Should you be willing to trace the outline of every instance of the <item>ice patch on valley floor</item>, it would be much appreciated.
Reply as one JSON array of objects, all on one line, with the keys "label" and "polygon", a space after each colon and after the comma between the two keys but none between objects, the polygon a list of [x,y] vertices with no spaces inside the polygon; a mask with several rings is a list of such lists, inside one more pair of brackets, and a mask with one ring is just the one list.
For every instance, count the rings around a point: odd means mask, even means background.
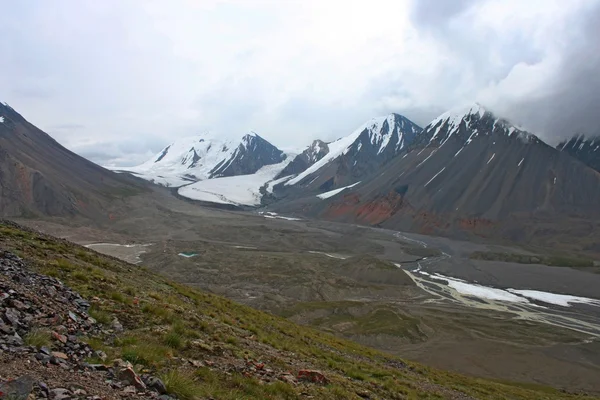
[{"label": "ice patch on valley floor", "polygon": [[300,221],[303,219],[299,218],[282,216],[274,212],[259,212],[259,214],[268,219],[281,219],[291,221]]},{"label": "ice patch on valley floor", "polygon": [[183,253],[178,253],[179,256],[186,258],[191,258],[199,255],[196,253],[191,253],[181,252]]},{"label": "ice patch on valley floor", "polygon": [[[91,243],[83,246],[103,254],[109,255],[134,264],[138,264],[142,262],[140,255],[146,252],[145,247],[151,246],[154,244],[126,244],[104,243]],[[129,250],[125,252],[119,251],[120,248]]]},{"label": "ice patch on valley floor", "polygon": [[500,289],[467,282],[457,278],[453,278],[439,274],[430,274],[424,271],[419,269],[412,271],[436,280],[444,280],[448,282],[448,286],[462,294],[485,299],[516,303],[529,303],[529,300],[535,300],[544,303],[568,307],[576,303],[600,306],[600,300],[577,296],[558,294],[547,292],[532,290],[508,289]]},{"label": "ice patch on valley floor", "polygon": [[287,221],[302,221],[302,218],[286,217],[283,216],[271,211],[263,212],[265,211],[259,211],[258,214],[259,214],[266,218],[271,219],[284,219]]},{"label": "ice patch on valley floor", "polygon": [[470,283],[460,280],[451,278],[437,274],[430,275],[432,279],[444,280],[448,281],[448,286],[454,289],[461,294],[472,296],[479,298],[509,302],[518,303],[529,303],[529,301],[525,298],[509,292],[505,290]]},{"label": "ice patch on valley floor", "polygon": [[547,292],[532,290],[506,289],[510,292],[534,300],[540,301],[545,303],[557,305],[565,307],[570,307],[572,303],[589,304],[589,305],[600,306],[600,300],[576,296],[559,294]]},{"label": "ice patch on valley floor", "polygon": [[347,186],[323,193],[320,194],[315,197],[317,197],[321,199],[327,199],[336,195],[347,189],[351,188],[361,183],[360,181],[353,184]]},{"label": "ice patch on valley floor", "polygon": [[315,254],[325,255],[326,256],[332,258],[344,260],[348,258],[349,257],[335,254],[331,254],[323,252],[317,251],[308,251],[308,253]]}]

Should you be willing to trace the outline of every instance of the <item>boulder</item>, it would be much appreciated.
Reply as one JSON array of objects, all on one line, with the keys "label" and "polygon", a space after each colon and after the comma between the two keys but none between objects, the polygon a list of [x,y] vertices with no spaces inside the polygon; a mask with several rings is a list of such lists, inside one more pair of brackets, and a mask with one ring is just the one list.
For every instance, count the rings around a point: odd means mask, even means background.
[{"label": "boulder", "polygon": [[316,370],[299,370],[297,378],[300,381],[304,381],[321,384],[326,384],[330,382],[325,375],[321,372]]}]

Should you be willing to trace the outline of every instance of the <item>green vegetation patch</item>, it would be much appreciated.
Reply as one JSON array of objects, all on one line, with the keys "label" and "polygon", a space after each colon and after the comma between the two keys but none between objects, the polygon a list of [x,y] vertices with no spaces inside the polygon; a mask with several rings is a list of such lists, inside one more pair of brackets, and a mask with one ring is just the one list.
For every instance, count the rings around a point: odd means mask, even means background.
[{"label": "green vegetation patch", "polygon": [[547,256],[539,255],[532,255],[509,253],[487,252],[473,252],[470,256],[471,259],[479,260],[494,261],[508,262],[526,264],[539,264],[551,266],[578,268],[587,268],[594,267],[594,260],[582,257],[578,257],[562,255],[551,255]]}]

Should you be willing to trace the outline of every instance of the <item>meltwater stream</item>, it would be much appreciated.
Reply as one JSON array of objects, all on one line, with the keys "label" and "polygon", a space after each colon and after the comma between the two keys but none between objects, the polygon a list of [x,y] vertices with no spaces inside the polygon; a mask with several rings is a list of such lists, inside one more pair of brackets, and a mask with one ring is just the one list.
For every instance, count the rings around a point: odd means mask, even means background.
[{"label": "meltwater stream", "polygon": [[[494,288],[439,274],[425,271],[424,267],[441,261],[450,257],[446,252],[438,257],[426,258],[417,262],[417,268],[409,269],[399,264],[395,264],[409,275],[416,285],[433,296],[430,302],[451,302],[470,307],[509,313],[514,315],[516,319],[520,319],[548,324],[576,331],[596,337],[600,337],[600,300],[581,297],[530,290]],[[400,239],[415,243],[423,247],[427,247],[427,243],[406,237],[399,232],[394,235]]]}]

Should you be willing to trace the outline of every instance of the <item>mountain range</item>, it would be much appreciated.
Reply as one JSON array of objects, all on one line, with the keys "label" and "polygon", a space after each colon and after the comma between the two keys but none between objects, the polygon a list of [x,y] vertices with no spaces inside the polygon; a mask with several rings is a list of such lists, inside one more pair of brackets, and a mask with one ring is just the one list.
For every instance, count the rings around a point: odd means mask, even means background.
[{"label": "mountain range", "polygon": [[286,212],[300,212],[324,218],[429,233],[457,235],[465,231],[474,231],[503,236],[516,240],[526,237],[522,224],[535,218],[598,217],[600,200],[600,174],[569,155],[546,144],[534,135],[518,128],[475,103],[471,106],[446,113],[432,121],[403,152],[385,166],[346,190],[336,191],[330,196],[322,194],[307,201],[299,199],[275,207]]},{"label": "mountain range", "polygon": [[0,107],[0,145],[1,211],[3,215],[24,215],[28,213],[51,215],[81,215],[105,219],[110,202],[121,194],[145,190],[144,180],[172,188],[181,196],[207,203],[219,203],[242,208],[265,206],[274,211],[391,228],[458,236],[470,232],[519,240],[531,234],[521,229],[524,223],[533,219],[596,218],[600,201],[599,140],[577,136],[555,148],[478,104],[473,104],[444,113],[423,128],[397,113],[369,120],[348,135],[332,142],[316,140],[298,154],[285,153],[254,132],[226,140],[207,134],[175,141],[140,166],[115,168],[113,172],[98,166],[67,150],[4,103]]},{"label": "mountain range", "polygon": [[255,133],[251,132],[237,139],[221,139],[207,135],[180,139],[167,146],[151,159],[140,165],[127,168],[113,168],[118,172],[126,172],[165,186],[176,187],[206,179],[253,174],[266,165],[278,164],[284,161],[287,157],[283,152]]}]

